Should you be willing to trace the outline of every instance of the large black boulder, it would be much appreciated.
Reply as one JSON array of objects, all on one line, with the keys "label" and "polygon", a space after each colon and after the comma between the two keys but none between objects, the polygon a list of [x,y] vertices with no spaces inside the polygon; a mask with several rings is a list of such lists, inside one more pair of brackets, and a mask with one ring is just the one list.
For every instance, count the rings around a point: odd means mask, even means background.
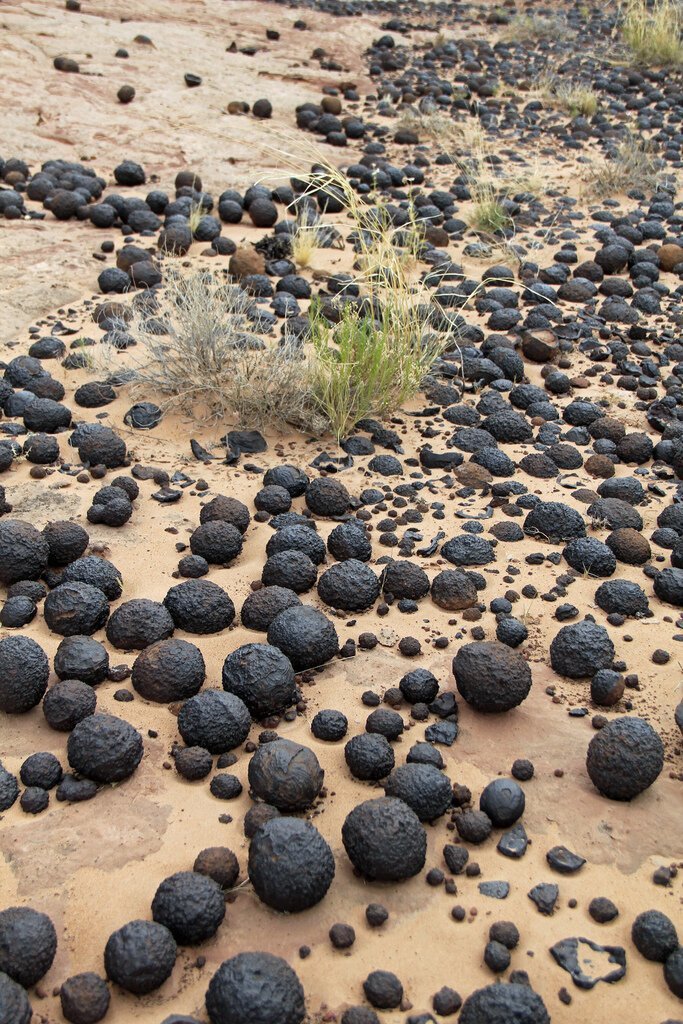
[{"label": "large black boulder", "polygon": [[220,632],[232,624],[235,614],[235,607],[227,592],[214,582],[202,579],[189,579],[170,588],[164,599],[164,605],[170,614],[175,627],[196,635],[206,635]]},{"label": "large black boulder", "polygon": [[511,983],[496,983],[475,991],[465,1000],[458,1020],[460,1024],[550,1024],[551,1019],[540,996],[525,984]]},{"label": "large black boulder", "polygon": [[301,1024],[306,1014],[303,988],[297,976],[287,962],[281,958],[265,952],[243,952],[222,963],[210,981],[206,996],[206,1005],[211,1024]]},{"label": "large black boulder", "polygon": [[136,770],[143,756],[143,737],[130,723],[108,714],[97,713],[86,717],[76,724],[67,741],[67,753],[69,765],[79,774],[98,783],[110,783],[119,782],[129,777]]},{"label": "large black boulder", "polygon": [[612,720],[595,734],[589,744],[586,761],[587,771],[595,787],[605,796],[611,799],[625,801],[630,800],[650,787],[662,771],[664,760],[664,746],[658,734],[644,719],[624,716]]},{"label": "large black boulder", "polygon": [[47,972],[53,963],[57,948],[57,935],[51,919],[45,914],[29,907],[11,907],[0,911],[0,971],[25,988],[29,988],[36,984]]},{"label": "large black boulder", "polygon": [[47,596],[44,603],[44,614],[46,623],[51,631],[63,636],[91,635],[104,626],[109,617],[109,605],[106,597],[100,588],[83,582],[65,582],[54,588]]},{"label": "large black boulder", "polygon": [[36,641],[24,636],[10,636],[0,641],[0,711],[11,714],[24,713],[39,704],[46,690],[49,677],[49,664],[45,653]]},{"label": "large black boulder", "polygon": [[0,972],[0,1024],[30,1024],[33,1014],[31,1006],[25,989],[3,972]]},{"label": "large black boulder", "polygon": [[277,910],[290,913],[303,911],[319,903],[327,893],[335,873],[335,860],[329,845],[311,823],[296,818],[282,817],[272,819],[258,829],[250,844],[248,870],[250,879],[259,898],[269,906]]},{"label": "large black boulder", "polygon": [[421,821],[432,821],[446,813],[451,804],[453,793],[451,784],[447,776],[430,764],[407,763],[394,769],[384,783],[384,789],[387,796],[400,798],[412,809]]},{"label": "large black boulder", "polygon": [[485,641],[466,644],[461,647],[453,660],[453,671],[458,690],[467,702],[477,710],[487,712],[504,712],[517,706],[528,696],[531,686],[531,672],[528,664],[520,653],[497,641]]},{"label": "large black boulder", "polygon": [[550,644],[550,658],[552,668],[559,674],[575,679],[594,676],[599,669],[611,667],[614,657],[614,646],[606,629],[588,620],[577,623],[572,623],[561,628]]},{"label": "large black boulder", "polygon": [[120,605],[112,614],[107,622],[106,635],[109,642],[116,648],[123,650],[141,650],[152,644],[171,636],[174,631],[174,622],[167,608],[158,602],[143,598],[130,600]]},{"label": "large black boulder", "polygon": [[304,810],[312,804],[322,788],[324,773],[313,751],[309,748],[287,739],[279,739],[259,746],[251,759],[248,769],[248,780],[254,795],[282,811],[293,811]]},{"label": "large black boulder", "polygon": [[329,606],[347,611],[361,611],[371,607],[380,595],[380,581],[376,575],[364,562],[352,558],[334,564],[320,577],[317,588],[319,597]]},{"label": "large black boulder", "polygon": [[382,797],[359,804],[348,813],[342,828],[342,841],[347,854],[356,869],[368,879],[380,881],[399,881],[414,876],[424,867],[427,843],[426,833],[416,814],[404,801],[393,797]]},{"label": "large black boulder", "polygon": [[105,946],[104,960],[107,976],[122,988],[136,995],[144,995],[160,987],[172,973],[177,953],[176,943],[170,931],[164,926],[153,921],[135,920],[121,927],[111,934]]},{"label": "large black boulder", "polygon": [[200,692],[185,702],[178,715],[178,728],[186,745],[203,747],[214,754],[227,752],[242,744],[247,738],[251,725],[251,718],[247,707],[239,697],[221,690],[214,689]]},{"label": "large black boulder", "polygon": [[0,523],[0,583],[7,585],[23,580],[37,580],[48,566],[49,548],[46,538],[32,524],[19,520],[5,520]]},{"label": "large black boulder", "polygon": [[199,649],[193,644],[178,638],[173,637],[158,642],[147,647],[137,656],[132,668],[132,683],[136,691],[147,700],[162,703],[185,700],[199,692],[206,676],[204,659]]},{"label": "large black boulder", "polygon": [[220,886],[209,876],[193,871],[183,871],[170,876],[159,884],[152,902],[152,916],[154,921],[167,927],[177,942],[182,945],[197,945],[209,939],[215,934],[225,915],[225,900]]},{"label": "large black boulder", "polygon": [[297,692],[292,665],[289,660],[279,649],[268,644],[255,643],[244,645],[228,655],[224,662],[222,672],[223,689],[236,695],[244,701],[252,717],[259,719],[280,713],[296,702]]},{"label": "large black boulder", "polygon": [[288,608],[279,613],[273,620],[267,631],[268,643],[279,648],[289,659],[296,672],[324,664],[338,652],[339,644],[337,633],[333,623],[318,609],[302,605]]}]

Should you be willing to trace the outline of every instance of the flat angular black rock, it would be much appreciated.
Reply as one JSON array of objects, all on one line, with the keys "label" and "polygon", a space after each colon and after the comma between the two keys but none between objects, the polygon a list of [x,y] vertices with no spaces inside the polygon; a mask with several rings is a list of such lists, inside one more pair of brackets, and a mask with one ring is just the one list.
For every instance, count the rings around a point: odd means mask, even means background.
[{"label": "flat angular black rock", "polygon": [[559,887],[551,883],[540,883],[529,891],[528,896],[535,904],[540,913],[549,916],[553,914],[559,894]]},{"label": "flat angular black rock", "polygon": [[[551,947],[550,952],[558,964],[570,974],[575,985],[586,990],[591,989],[600,981],[615,983],[626,975],[626,954],[623,947],[603,946],[585,938],[565,938]],[[598,974],[602,965],[595,963],[595,958],[591,956],[591,952],[602,955],[605,969],[609,963],[615,965],[614,969]],[[586,968],[592,968],[591,974],[586,973]]]},{"label": "flat angular black rock", "polygon": [[573,853],[564,846],[556,846],[547,852],[546,859],[551,868],[563,874],[572,874],[580,870],[586,862],[585,858]]},{"label": "flat angular black rock", "polygon": [[517,859],[521,858],[526,852],[528,844],[528,838],[524,826],[519,822],[502,835],[497,845],[498,851],[505,856]]},{"label": "flat angular black rock", "polygon": [[458,735],[458,724],[453,721],[444,720],[430,725],[425,731],[425,738],[428,742],[450,746],[454,743]]},{"label": "flat angular black rock", "polygon": [[496,899],[505,899],[509,895],[510,887],[509,883],[505,881],[485,881],[479,883],[478,887],[480,894]]}]

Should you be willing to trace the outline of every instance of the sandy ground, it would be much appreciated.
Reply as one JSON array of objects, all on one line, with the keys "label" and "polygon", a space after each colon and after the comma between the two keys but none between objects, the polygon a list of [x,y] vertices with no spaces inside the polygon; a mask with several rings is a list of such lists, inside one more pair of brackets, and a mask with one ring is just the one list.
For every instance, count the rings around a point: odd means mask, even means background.
[{"label": "sandy ground", "polygon": [[[386,630],[384,645],[346,662],[333,661],[305,688],[308,712],[279,733],[311,745],[326,772],[327,793],[311,818],[330,843],[338,871],[327,898],[296,918],[270,912],[245,886],[236,896],[216,937],[197,950],[183,950],[171,979],[157,992],[141,1000],[117,991],[107,1018],[112,1024],[158,1024],[171,1011],[195,1014],[204,1021],[203,993],[219,962],[241,950],[262,949],[281,954],[296,968],[306,990],[310,1020],[333,1019],[346,1005],[362,1002],[362,979],[374,968],[393,969],[415,1013],[431,1009],[431,995],[446,984],[459,990],[463,997],[493,978],[481,959],[490,924],[497,919],[518,923],[522,942],[513,954],[512,967],[527,970],[556,1024],[618,1021],[658,1024],[681,1015],[681,1004],[664,988],[659,967],[637,955],[629,939],[632,920],[639,911],[656,906],[681,923],[681,883],[656,888],[651,878],[656,867],[677,861],[683,851],[680,737],[673,726],[673,708],[681,697],[675,609],[658,605],[649,581],[620,565],[617,575],[642,582],[655,610],[654,618],[608,630],[629,672],[638,672],[641,691],[626,691],[667,740],[667,764],[657,783],[631,805],[601,799],[584,773],[585,749],[594,732],[587,718],[568,717],[569,708],[590,707],[588,683],[556,678],[548,664],[548,644],[558,627],[551,604],[523,599],[514,611],[524,613],[532,639],[525,646],[535,685],[521,708],[502,716],[479,716],[460,701],[460,736],[452,748],[441,748],[449,777],[478,793],[497,774],[508,774],[515,757],[535,762],[524,822],[533,844],[518,863],[499,856],[493,840],[469,852],[481,867],[481,879],[457,877],[457,896],[425,885],[424,873],[398,887],[363,883],[354,877],[341,843],[341,824],[352,805],[382,792],[352,779],[344,765],[343,744],[325,744],[313,739],[308,724],[318,708],[338,708],[349,717],[351,733],[363,728],[362,690],[375,689],[381,694],[411,667],[430,667],[444,687],[452,687],[451,660],[471,627],[426,599],[414,617],[393,610],[379,621],[372,611],[336,622],[341,642],[366,630]],[[138,159],[169,189],[177,169],[196,168],[212,192],[234,185],[239,188],[277,165],[272,144],[292,126],[296,103],[318,98],[323,85],[351,79],[366,93],[357,42],[377,33],[381,19],[333,19],[305,12],[311,31],[299,34],[290,27],[298,12],[250,0],[149,0],[141,21],[139,3],[99,3],[95,12],[65,15],[61,5],[48,1],[0,5],[4,65],[3,151],[35,162],[58,156],[86,161],[108,174],[120,158]],[[105,683],[97,689],[98,709],[126,717],[145,737],[145,757],[134,777],[81,806],[56,804],[35,820],[15,806],[0,819],[0,900],[2,905],[30,904],[51,914],[60,938],[55,963],[32,997],[37,1019],[54,1024],[62,1019],[53,991],[69,974],[102,969],[102,950],[110,932],[131,919],[148,916],[157,884],[170,873],[190,869],[199,849],[225,844],[236,852],[244,875],[248,846],[241,824],[250,802],[246,792],[247,755],[241,754],[233,770],[245,784],[245,793],[232,803],[215,801],[206,782],[186,784],[168,767],[171,743],[178,737],[174,715],[165,707],[136,700],[120,705],[112,696],[120,684]],[[216,463],[205,468],[189,452],[189,437],[210,445],[226,428],[213,431],[169,415],[151,435],[130,431],[121,423],[131,398],[125,394],[105,410],[137,461],[182,471],[210,483],[208,496],[186,491],[177,506],[161,506],[149,498],[156,484],[143,482],[132,521],[123,528],[91,527],[91,541],[104,543],[114,564],[123,572],[125,597],[162,598],[175,581],[176,547],[199,522],[200,503],[214,493],[234,494],[250,504],[261,477]],[[101,265],[91,258],[105,234],[71,223],[2,223],[3,258],[0,264],[0,339],[19,343],[15,355],[29,344],[26,328],[50,311],[79,330],[87,321],[80,299],[92,292]],[[84,517],[93,487],[56,474],[37,485],[25,464],[2,477],[16,516],[41,526],[50,519]],[[627,978],[580,992],[547,952],[553,942],[572,935],[627,948]],[[500,545],[498,562],[484,569],[487,600],[530,582],[545,591],[563,569],[523,561],[528,553],[542,549],[541,542]],[[5,766],[16,773],[27,753],[50,749],[65,762],[65,738],[47,727],[40,709],[0,726],[0,750]],[[229,569],[212,568],[210,579],[225,586],[239,610],[252,582],[260,578],[268,524],[252,524],[238,562]],[[207,663],[207,685],[219,685],[223,658],[241,644],[265,639],[238,626],[198,641]],[[283,460],[272,445],[278,441],[288,461],[305,467],[323,446],[300,437],[271,438],[271,449],[253,460],[263,467]],[[588,859],[582,871],[572,878],[556,875],[544,860],[551,846],[561,843]],[[431,500],[446,500],[445,523],[424,519],[426,540],[443,527],[449,537],[460,530],[454,513],[464,499],[449,497],[436,472]],[[221,112],[234,99],[271,98],[277,108],[272,124]],[[550,919],[539,915],[526,894],[537,882],[556,881],[560,889],[558,908]],[[577,579],[566,598],[606,625],[604,613],[593,606],[596,580]],[[443,866],[442,846],[453,839],[444,819],[430,827],[427,867]],[[349,953],[334,952],[327,937],[329,926],[338,921],[352,923],[358,939]],[[593,896],[610,896],[621,914],[611,925],[599,926],[587,914]],[[556,483],[524,478],[530,490],[586,511],[567,489]],[[70,77],[51,70],[51,60],[59,52],[75,57],[90,74]],[[371,931],[363,916],[368,902],[383,902],[391,913],[386,926]],[[318,45],[349,70],[330,74],[304,56]],[[508,900],[497,902],[478,893],[478,881],[510,881]],[[397,652],[400,636],[413,635],[422,640],[423,654],[411,664]],[[29,629],[51,657],[61,639],[49,633],[40,615]],[[397,764],[413,742],[423,738],[424,725],[413,723],[396,746]],[[375,482],[361,467],[342,474],[352,494]],[[86,377],[49,363],[70,394]],[[640,508],[649,536],[665,497]],[[253,57],[225,52],[232,40],[265,48]],[[115,92],[125,82],[135,85],[139,98],[122,108]],[[404,416],[406,454],[413,455],[420,436]],[[203,75],[206,85],[189,91],[181,79],[186,70]],[[670,664],[662,668],[651,662],[656,647],[673,651]],[[261,232],[241,224],[230,234],[237,240],[258,238]],[[422,563],[432,577],[447,564],[437,556]],[[465,906],[468,920],[458,925],[449,915],[454,904]],[[313,269],[327,269],[339,257],[318,253]],[[263,25],[278,27],[279,43],[264,43]],[[479,493],[466,508],[483,511],[490,498]],[[493,637],[496,623],[489,611],[479,624]],[[506,564],[519,568],[513,584],[502,582]],[[155,49],[132,42],[139,32],[151,36]],[[625,393],[631,427],[642,421]],[[451,640],[446,651],[430,647],[437,635]],[[130,60],[114,60],[118,45],[130,49]],[[596,486],[581,469],[575,475],[580,486]],[[572,1005],[563,1005],[557,991],[567,986]],[[406,1014],[384,1013],[381,1019],[393,1024]],[[311,957],[298,959],[301,944],[312,947]],[[74,453],[61,438],[62,456],[69,461]],[[112,651],[113,665],[134,659]],[[497,509],[485,529],[506,517]],[[234,821],[221,825],[219,814],[230,813]],[[512,457],[524,455],[525,446],[512,447]],[[540,384],[540,375],[532,366],[529,379]]]}]

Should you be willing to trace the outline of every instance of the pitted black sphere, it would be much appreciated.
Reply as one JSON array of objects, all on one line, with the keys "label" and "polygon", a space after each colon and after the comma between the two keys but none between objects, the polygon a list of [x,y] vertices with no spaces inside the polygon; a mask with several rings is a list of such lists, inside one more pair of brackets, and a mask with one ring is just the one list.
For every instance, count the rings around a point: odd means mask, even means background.
[{"label": "pitted black sphere", "polygon": [[136,920],[128,923],[111,934],[105,946],[104,960],[107,976],[122,988],[136,995],[144,995],[160,987],[170,976],[174,968],[177,952],[176,943],[170,931],[164,926],[152,921]]},{"label": "pitted black sphere", "polygon": [[153,920],[169,929],[176,941],[181,945],[197,945],[211,938],[217,931],[225,916],[225,900],[221,889],[217,882],[205,875],[192,871],[183,871],[166,878],[158,887],[152,903],[152,914]]},{"label": "pitted black sphere", "polygon": [[324,561],[326,552],[325,543],[316,531],[307,526],[299,524],[288,525],[277,530],[269,539],[266,546],[266,553],[268,558],[286,551],[298,551],[308,556],[315,565],[319,565]]},{"label": "pitted black sphere", "polygon": [[108,601],[115,601],[121,596],[123,588],[122,575],[116,567],[105,559],[98,556],[85,556],[77,559],[66,566],[62,576],[63,582],[79,582],[88,584],[98,588],[103,592]]},{"label": "pitted black sphere", "polygon": [[341,712],[330,709],[324,709],[317,712],[311,723],[311,731],[316,738],[322,740],[330,742],[338,741],[344,738],[348,729],[348,721],[345,715]]},{"label": "pitted black sphere", "polygon": [[0,911],[0,971],[25,988],[29,988],[36,984],[47,972],[53,963],[57,948],[57,935],[51,919],[45,914],[28,907],[11,907]]},{"label": "pitted black sphere", "polygon": [[112,613],[107,624],[106,635],[109,642],[116,648],[123,650],[141,650],[152,644],[171,636],[174,631],[174,622],[166,607],[158,602],[143,598],[130,600],[122,604]]},{"label": "pitted black sphere", "polygon": [[243,952],[222,963],[211,980],[206,994],[206,1005],[211,1024],[302,1024],[306,1013],[303,988],[295,972],[282,958],[263,952]]},{"label": "pitted black sphere", "polygon": [[41,647],[32,638],[21,636],[10,636],[0,641],[0,711],[10,714],[24,713],[39,704],[45,693],[49,676],[49,665],[47,657]]},{"label": "pitted black sphere", "polygon": [[407,763],[394,769],[384,783],[384,789],[387,796],[400,798],[412,809],[421,821],[432,821],[444,814],[450,808],[453,793],[451,784],[447,776],[430,764]]},{"label": "pitted black sphere", "polygon": [[132,671],[132,683],[137,692],[146,699],[160,703],[185,700],[199,692],[206,676],[205,663],[200,650],[193,644],[175,637],[162,640],[144,649],[135,660]]},{"label": "pitted black sphere", "polygon": [[643,718],[623,716],[612,720],[593,737],[588,747],[586,762],[587,771],[595,787],[606,797],[616,800],[630,800],[650,787],[662,771],[664,760],[664,747],[658,734]]},{"label": "pitted black sphere", "polygon": [[51,631],[65,637],[77,635],[91,635],[103,627],[109,618],[109,605],[106,597],[100,588],[83,582],[64,582],[50,591],[45,600],[43,608],[46,623]]},{"label": "pitted black sphere", "polygon": [[109,655],[103,644],[89,636],[76,635],[62,639],[55,655],[54,664],[55,671],[60,679],[77,679],[91,686],[95,686],[104,681],[107,677],[109,669]]},{"label": "pitted black sphere", "polygon": [[558,673],[575,679],[594,676],[599,669],[610,668],[614,658],[614,646],[605,628],[587,620],[577,623],[572,623],[561,628],[550,644],[550,657],[552,668]]},{"label": "pitted black sphere", "polygon": [[222,680],[224,690],[237,695],[244,701],[252,717],[259,719],[280,713],[296,702],[297,694],[293,668],[287,657],[277,648],[267,644],[254,643],[245,645],[228,655],[223,665]]},{"label": "pitted black sphere", "polygon": [[97,699],[94,690],[86,683],[76,679],[65,679],[58,682],[47,691],[43,700],[43,713],[49,726],[58,731],[69,732],[82,720],[95,712]]},{"label": "pitted black sphere", "polygon": [[129,777],[136,770],[143,756],[143,742],[140,733],[129,723],[112,715],[98,713],[83,718],[70,733],[67,745],[67,753],[70,766],[81,775],[96,782],[103,783],[119,782]]},{"label": "pitted black sphere", "polygon": [[228,523],[236,527],[241,534],[245,533],[251,521],[251,516],[248,507],[236,498],[222,495],[217,495],[204,505],[200,512],[200,524],[218,520]]},{"label": "pitted black sphere", "polygon": [[178,728],[187,746],[202,746],[214,754],[227,752],[242,744],[247,738],[251,725],[251,719],[247,707],[239,697],[221,690],[205,690],[188,699],[181,709],[178,718]]},{"label": "pitted black sphere", "polygon": [[249,784],[255,796],[283,811],[303,810],[312,804],[322,788],[324,773],[313,751],[298,743],[285,739],[279,739],[259,746],[251,759],[248,769]]},{"label": "pitted black sphere", "polygon": [[60,987],[60,998],[62,1013],[67,1021],[71,1024],[96,1024],[105,1016],[108,1011],[110,1000],[110,994],[108,986],[104,979],[93,972],[85,972],[66,979]]},{"label": "pitted black sphere", "polygon": [[526,985],[514,983],[497,983],[475,991],[465,1001],[458,1019],[460,1024],[550,1024],[550,1017],[540,996]]},{"label": "pitted black sphere", "polygon": [[46,538],[32,524],[19,520],[2,520],[0,524],[0,583],[7,585],[23,580],[37,580],[48,566],[49,548]]},{"label": "pitted black sphere", "polygon": [[301,605],[301,600],[294,592],[288,588],[277,586],[264,586],[250,593],[245,600],[240,613],[241,621],[244,628],[261,632],[266,632],[274,619],[279,613],[287,608]]},{"label": "pitted black sphere", "polygon": [[352,775],[356,778],[365,781],[376,781],[386,777],[393,768],[395,763],[394,751],[386,737],[380,734],[362,733],[351,738],[345,746],[344,752],[346,762]]},{"label": "pitted black sphere", "polygon": [[324,602],[332,607],[348,611],[361,611],[371,607],[380,595],[380,581],[373,571],[363,562],[356,559],[348,559],[344,561],[336,563],[323,573],[318,582],[318,595]]},{"label": "pitted black sphere", "polygon": [[527,662],[520,653],[497,641],[468,643],[462,646],[453,660],[453,670],[458,690],[468,703],[477,710],[487,712],[501,712],[510,710],[520,704],[527,697],[531,687],[531,673]]},{"label": "pitted black sphere", "polygon": [[320,611],[309,606],[300,605],[285,609],[274,618],[267,632],[268,643],[278,647],[289,659],[295,670],[299,671],[321,665],[330,660],[338,652],[339,644],[337,633],[333,623]]},{"label": "pitted black sphere", "polygon": [[362,803],[349,812],[342,828],[342,839],[346,852],[354,866],[368,879],[380,881],[398,881],[414,876],[424,867],[427,842],[425,830],[414,811],[403,801],[393,797],[383,797]]},{"label": "pitted black sphere", "polygon": [[221,519],[211,519],[200,525],[192,534],[190,538],[190,545],[192,553],[203,557],[210,564],[226,565],[233,561],[240,553],[242,548],[242,535],[239,529],[230,523]]},{"label": "pitted black sphere", "polygon": [[33,1013],[27,994],[24,988],[12,979],[5,972],[0,972],[0,1024],[30,1024]]},{"label": "pitted black sphere", "polygon": [[169,589],[164,599],[164,606],[170,613],[175,627],[196,635],[205,635],[221,632],[232,624],[235,614],[235,607],[229,595],[217,584],[205,579],[189,579]]},{"label": "pitted black sphere", "polygon": [[319,903],[327,893],[335,873],[335,860],[329,845],[311,823],[294,818],[282,817],[270,820],[257,831],[251,842],[249,852],[249,877],[259,898],[269,906],[277,910],[292,913],[303,911]]}]

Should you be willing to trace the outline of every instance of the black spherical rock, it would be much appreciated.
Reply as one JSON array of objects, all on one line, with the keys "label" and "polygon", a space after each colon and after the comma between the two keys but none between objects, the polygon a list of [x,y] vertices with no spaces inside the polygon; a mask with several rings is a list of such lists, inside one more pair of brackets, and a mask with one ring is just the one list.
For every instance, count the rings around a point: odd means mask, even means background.
[{"label": "black spherical rock", "polygon": [[252,717],[259,719],[280,713],[296,702],[297,694],[293,668],[287,657],[277,648],[267,644],[246,644],[228,655],[223,665],[222,680],[224,690],[237,695],[244,701]]},{"label": "black spherical rock", "polygon": [[312,824],[295,818],[283,817],[270,820],[257,831],[251,842],[249,853],[249,877],[260,900],[276,910],[291,913],[303,911],[319,903],[327,893],[335,873],[335,860],[329,845]]},{"label": "black spherical rock", "polygon": [[57,950],[57,936],[53,923],[47,915],[28,907],[10,907],[0,912],[0,971],[25,988],[29,988],[36,984],[47,972],[51,966]]},{"label": "black spherical rock", "polygon": [[322,788],[324,773],[313,751],[302,745],[287,739],[279,739],[259,747],[251,759],[248,769],[249,784],[255,796],[283,811],[303,810],[312,804]]},{"label": "black spherical rock", "polygon": [[294,592],[288,588],[277,586],[260,587],[248,595],[242,607],[240,615],[242,624],[244,628],[261,632],[266,632],[274,619],[279,613],[287,608],[301,605],[301,600]]},{"label": "black spherical rock", "polygon": [[123,650],[141,650],[152,644],[171,636],[174,631],[174,622],[167,608],[158,602],[143,598],[129,600],[118,607],[109,618],[106,629],[107,639],[114,647]]},{"label": "black spherical rock", "polygon": [[49,663],[44,651],[34,640],[23,636],[10,636],[0,641],[0,710],[12,715],[27,712],[40,702],[46,690],[49,676]]},{"label": "black spherical rock", "polygon": [[588,747],[586,762],[587,771],[595,787],[606,797],[616,800],[630,800],[650,787],[661,773],[664,762],[664,748],[658,733],[643,719],[636,717],[621,717],[612,720],[593,737]]},{"label": "black spherical rock", "polygon": [[673,952],[677,949],[679,944],[676,928],[668,916],[658,910],[648,910],[639,914],[635,919],[632,926],[631,935],[632,940],[638,952],[648,960],[664,963]]},{"label": "black spherical rock", "polygon": [[306,1014],[303,988],[295,972],[282,958],[263,952],[242,952],[221,964],[209,984],[206,997],[206,1005],[211,1024],[301,1024]]},{"label": "black spherical rock", "polygon": [[109,616],[109,605],[106,597],[100,588],[81,582],[65,582],[54,588],[47,596],[44,603],[45,620],[50,630],[62,636],[91,635],[105,625]]},{"label": "black spherical rock", "polygon": [[105,647],[98,641],[88,636],[75,635],[66,638],[61,641],[55,655],[54,664],[55,671],[60,679],[77,679],[91,686],[95,686],[104,681],[107,677],[109,669],[109,656]]},{"label": "black spherical rock", "polygon": [[199,692],[206,676],[205,663],[200,650],[193,644],[174,637],[153,644],[143,650],[135,660],[132,671],[132,683],[137,692],[145,699],[160,703],[186,700]]},{"label": "black spherical rock", "polygon": [[71,977],[65,980],[60,987],[60,998],[62,1013],[67,1021],[71,1024],[95,1024],[104,1018],[108,1010],[110,1001],[110,993],[106,981],[93,972],[85,972]]},{"label": "black spherical rock", "polygon": [[348,730],[348,721],[346,717],[342,712],[330,709],[324,709],[318,711],[311,722],[311,731],[316,738],[324,741],[333,742],[338,741],[344,738]]},{"label": "black spherical rock", "polygon": [[399,881],[414,876],[424,868],[427,842],[426,833],[414,811],[404,801],[391,797],[382,797],[359,804],[347,815],[342,828],[342,840],[347,854],[356,869],[368,879],[380,881]]},{"label": "black spherical rock", "polygon": [[552,668],[560,674],[575,679],[594,676],[599,669],[610,668],[614,658],[614,646],[605,628],[587,620],[577,623],[573,623],[562,627],[552,641],[550,647],[550,657]]},{"label": "black spherical rock", "polygon": [[225,903],[222,891],[217,882],[205,875],[192,871],[183,871],[166,878],[157,888],[152,904],[152,916],[154,921],[168,928],[177,942],[182,945],[197,945],[211,938],[217,931],[225,916]]},{"label": "black spherical rock", "polygon": [[75,679],[71,680],[61,680],[47,691],[43,700],[43,713],[49,726],[58,731],[69,732],[82,720],[95,712],[97,698],[92,688],[84,682]]},{"label": "black spherical rock", "polygon": [[380,595],[380,581],[373,571],[363,562],[356,559],[349,559],[332,565],[318,580],[318,594],[322,601],[332,607],[348,611],[361,611],[371,607]]},{"label": "black spherical rock", "polygon": [[339,644],[337,633],[333,623],[320,611],[309,606],[301,605],[285,609],[274,618],[267,632],[268,643],[279,648],[289,659],[295,670],[299,671],[321,665],[330,660],[338,652]]},{"label": "black spherical rock", "polygon": [[345,746],[344,752],[346,762],[353,776],[358,779],[365,781],[376,781],[386,777],[394,767],[395,761],[394,752],[387,738],[382,734],[365,733],[352,737]]},{"label": "black spherical rock", "polygon": [[177,952],[176,943],[170,931],[164,926],[153,921],[135,920],[123,926],[111,934],[105,946],[104,960],[107,976],[122,988],[136,995],[144,995],[160,987],[170,976],[174,968]]},{"label": "black spherical rock", "polygon": [[451,805],[452,795],[452,787],[448,777],[430,764],[406,763],[393,770],[384,784],[384,789],[387,796],[400,798],[412,809],[421,821],[432,821],[444,814]]},{"label": "black spherical rock", "polygon": [[487,814],[494,826],[501,828],[509,828],[524,813],[525,803],[525,793],[518,783],[511,779],[497,778],[488,784],[482,792],[479,805],[481,810]]},{"label": "black spherical rock", "polygon": [[5,520],[0,523],[0,582],[7,585],[23,580],[34,580],[39,578],[47,567],[49,554],[48,542],[43,535],[29,523],[18,520]]},{"label": "black spherical rock", "polygon": [[27,994],[24,988],[13,980],[4,972],[0,972],[0,1024],[30,1024],[33,1013]]},{"label": "black spherical rock", "polygon": [[178,728],[187,746],[202,746],[214,754],[227,752],[242,744],[247,738],[251,725],[251,719],[247,707],[239,697],[221,690],[205,690],[188,699],[181,709],[178,718]]},{"label": "black spherical rock", "polygon": [[239,554],[242,548],[242,535],[239,529],[230,523],[220,519],[212,519],[201,524],[192,534],[190,538],[190,545],[192,553],[203,557],[210,564],[226,565],[233,561]]},{"label": "black spherical rock", "polygon": [[514,983],[498,983],[475,991],[465,1000],[458,1020],[459,1024],[550,1024],[550,1017],[540,996],[526,985]]},{"label": "black spherical rock", "polygon": [[235,607],[230,597],[218,584],[202,579],[191,579],[170,588],[164,599],[164,605],[170,614],[175,627],[196,635],[206,635],[220,632],[230,626],[235,617]]},{"label": "black spherical rock", "polygon": [[466,644],[461,647],[453,660],[453,670],[458,690],[465,700],[477,710],[485,712],[504,712],[517,706],[528,696],[531,686],[531,673],[527,662],[520,653],[497,641],[485,641]]},{"label": "black spherical rock", "polygon": [[129,723],[112,715],[98,713],[83,718],[70,733],[67,745],[68,761],[73,770],[84,777],[100,783],[110,783],[119,782],[129,777],[137,768],[143,756],[143,742],[140,733]]}]

